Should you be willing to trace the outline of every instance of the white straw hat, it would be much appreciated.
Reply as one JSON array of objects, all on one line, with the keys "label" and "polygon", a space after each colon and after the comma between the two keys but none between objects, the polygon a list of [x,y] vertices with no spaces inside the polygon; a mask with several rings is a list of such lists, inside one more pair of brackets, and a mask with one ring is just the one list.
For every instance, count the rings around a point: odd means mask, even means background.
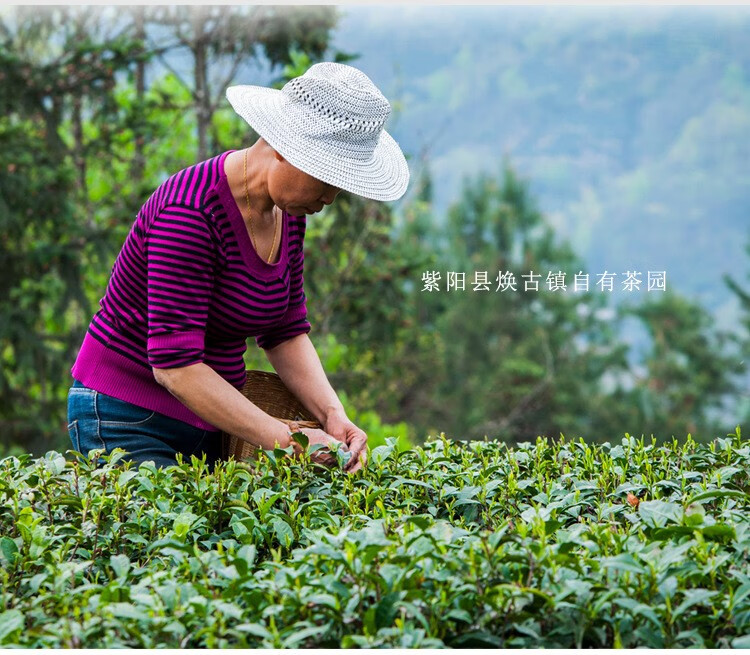
[{"label": "white straw hat", "polygon": [[333,62],[322,62],[313,65],[302,75],[287,82],[281,90],[253,85],[238,85],[227,87],[226,97],[236,112],[273,148],[294,166],[313,177],[360,196],[377,200],[396,200],[404,194],[409,181],[409,171],[406,160],[398,144],[383,127],[391,111],[389,102],[365,74],[352,66]]}]

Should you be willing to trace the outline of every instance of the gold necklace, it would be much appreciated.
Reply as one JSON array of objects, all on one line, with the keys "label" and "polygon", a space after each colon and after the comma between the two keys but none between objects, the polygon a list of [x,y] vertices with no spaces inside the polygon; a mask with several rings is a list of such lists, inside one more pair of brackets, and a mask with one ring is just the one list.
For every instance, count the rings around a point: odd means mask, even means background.
[{"label": "gold necklace", "polygon": [[[252,223],[252,217],[250,214],[250,205],[247,178],[247,147],[244,152],[244,181],[246,200],[250,222],[251,236],[253,244],[257,253],[259,254],[257,246],[255,243],[254,234]],[[266,263],[271,263],[271,258],[275,248],[279,222],[278,219],[275,223],[275,229],[271,249]],[[277,207],[274,205],[273,213],[275,217]]]}]

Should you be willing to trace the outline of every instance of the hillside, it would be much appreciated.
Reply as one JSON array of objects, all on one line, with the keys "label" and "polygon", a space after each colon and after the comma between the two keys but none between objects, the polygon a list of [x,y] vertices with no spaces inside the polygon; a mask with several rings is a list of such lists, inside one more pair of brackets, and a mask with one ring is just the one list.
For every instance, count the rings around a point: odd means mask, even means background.
[{"label": "hillside", "polygon": [[[428,148],[438,217],[457,197],[462,177],[483,170],[498,170],[504,153],[528,180],[541,208],[586,261],[588,273],[667,270],[667,285],[699,301],[715,315],[719,327],[732,328],[739,308],[720,278],[726,272],[743,281],[750,266],[744,247],[750,237],[750,179],[746,174],[750,145],[750,7],[503,7],[499,6],[341,7],[343,16],[333,42],[336,48],[363,55],[354,62],[376,80],[396,106],[389,128],[416,163],[422,148]],[[616,286],[612,301],[645,299],[646,291],[629,293]]]}]

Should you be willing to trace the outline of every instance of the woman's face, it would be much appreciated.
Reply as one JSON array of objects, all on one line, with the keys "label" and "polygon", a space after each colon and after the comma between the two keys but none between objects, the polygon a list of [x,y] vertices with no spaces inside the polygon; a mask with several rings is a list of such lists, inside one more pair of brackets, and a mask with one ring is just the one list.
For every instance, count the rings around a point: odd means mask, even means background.
[{"label": "woman's face", "polygon": [[272,164],[268,177],[268,192],[275,204],[290,215],[296,216],[317,213],[326,205],[331,204],[341,189],[317,179],[293,166],[282,157],[279,153],[275,153],[275,160]]}]

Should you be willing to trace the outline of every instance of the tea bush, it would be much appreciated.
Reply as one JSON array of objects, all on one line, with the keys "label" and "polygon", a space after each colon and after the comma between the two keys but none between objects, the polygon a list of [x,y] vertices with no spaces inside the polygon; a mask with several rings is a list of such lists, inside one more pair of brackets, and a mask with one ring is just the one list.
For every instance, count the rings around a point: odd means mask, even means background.
[{"label": "tea bush", "polygon": [[739,427],[735,433],[702,446],[690,438],[661,445],[626,435],[619,444],[588,445],[582,440],[538,440],[511,448],[494,441],[462,442],[431,436],[423,446],[399,452],[395,438],[372,450],[367,467],[354,475],[283,456],[292,451],[264,451],[257,462],[222,462],[211,475],[201,459],[158,470],[148,462],[136,468],[117,451],[98,469],[92,460],[51,451],[35,461],[28,454],[0,459],[2,602],[0,609],[0,645],[22,647],[172,648],[201,647],[750,647],[750,495],[750,442],[742,440]]}]

